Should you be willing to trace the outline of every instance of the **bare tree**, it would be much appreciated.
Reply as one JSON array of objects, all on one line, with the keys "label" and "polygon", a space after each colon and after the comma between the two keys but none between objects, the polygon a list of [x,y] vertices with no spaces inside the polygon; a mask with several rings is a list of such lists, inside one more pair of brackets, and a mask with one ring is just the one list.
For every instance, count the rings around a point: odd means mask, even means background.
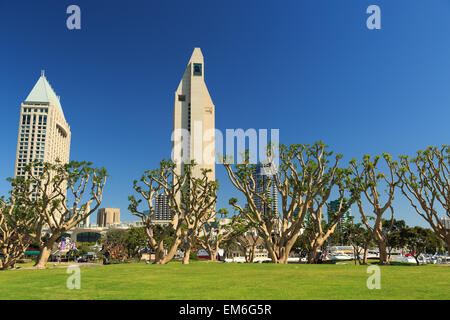
[{"label": "bare tree", "polygon": [[[149,242],[155,252],[155,264],[166,264],[172,259],[176,252],[181,241],[182,231],[181,217],[178,213],[171,210],[173,216],[170,226],[166,227],[160,235],[156,235],[152,229],[152,224],[155,214],[155,200],[159,197],[168,197],[167,201],[174,202],[176,196],[183,185],[184,181],[177,179],[173,183],[176,165],[170,161],[162,160],[159,168],[151,171],[147,170],[142,176],[139,181],[135,180],[133,183],[133,189],[147,202],[148,212],[138,210],[139,205],[143,199],[137,199],[133,196],[128,197],[130,203],[128,208],[132,213],[140,218],[144,225]],[[175,237],[166,255],[165,250],[164,242],[172,231]],[[174,207],[171,203],[170,207]]]},{"label": "bare tree", "polygon": [[214,220],[215,210],[215,206],[217,202],[217,191],[219,186],[217,181],[211,181],[208,177],[210,169],[201,169],[200,177],[197,177],[192,174],[196,164],[192,162],[188,165],[184,165],[184,173],[181,179],[185,181],[184,187],[180,189],[180,205],[173,206],[173,211],[183,216],[184,236],[184,253],[183,264],[189,264],[189,257],[195,243],[197,242],[201,228],[205,222]]},{"label": "bare tree", "polygon": [[434,231],[447,245],[450,249],[450,230],[446,227],[442,218],[444,215],[450,220],[450,145],[444,145],[440,148],[436,147],[429,147],[424,151],[418,151],[416,156],[410,160],[408,156],[400,156],[401,170],[402,174],[398,174],[402,181],[401,187],[402,193],[406,196],[417,213],[426,220]]},{"label": "bare tree", "polygon": [[[146,228],[150,244],[156,250],[155,263],[162,264],[166,264],[172,259],[184,239],[184,243],[185,255],[182,263],[186,264],[189,263],[189,255],[196,240],[201,227],[205,221],[213,218],[217,197],[218,181],[209,181],[208,176],[209,170],[201,169],[201,177],[194,177],[192,173],[196,164],[193,162],[183,165],[182,173],[177,173],[177,165],[172,161],[163,160],[160,165],[160,168],[152,171],[146,171],[139,181],[135,181],[133,187],[136,192],[146,201],[149,209],[147,214],[137,208],[143,199],[137,199],[133,196],[129,197],[130,202],[129,209],[135,215],[141,218]],[[167,254],[164,254],[164,234],[158,243],[151,230],[151,225],[155,212],[154,202],[157,197],[162,195],[167,197],[172,218],[171,225],[174,232],[174,240]],[[170,232],[171,229],[165,228],[166,232]]]},{"label": "bare tree", "polygon": [[14,265],[17,261],[23,257],[26,250],[33,240],[38,229],[39,231],[38,217],[25,206],[22,205],[12,197],[6,201],[4,198],[0,198],[0,254],[2,255],[0,258],[0,269],[6,269]]},{"label": "bare tree", "polygon": [[[255,169],[246,156],[244,163],[233,166],[224,159],[224,166],[233,185],[244,195],[248,205],[247,209],[238,204],[236,199],[231,199],[230,204],[244,215],[256,226],[265,243],[273,263],[287,263],[289,252],[296,241],[303,226],[306,215],[310,214],[316,221],[320,221],[322,216],[322,210],[330,196],[333,189],[337,187],[342,197],[345,191],[344,182],[348,174],[348,170],[339,168],[338,164],[343,155],[335,156],[333,164],[329,164],[332,154],[322,142],[317,142],[313,146],[303,145],[280,146],[279,157],[280,163],[278,167],[274,162],[272,151],[268,148],[268,160],[273,171],[270,179],[265,179],[265,183],[274,184],[281,197],[281,213],[270,210],[273,199],[268,195],[257,190],[256,186],[259,181],[255,177]],[[317,242],[314,247],[316,251],[333,230],[324,232],[319,225],[317,235]],[[258,206],[257,202],[263,204]]]},{"label": "bare tree", "polygon": [[234,229],[235,229],[234,235],[236,245],[244,255],[247,263],[253,263],[256,256],[256,252],[259,247],[264,247],[265,245],[264,239],[260,236],[259,231],[256,224],[248,219],[248,216],[241,214],[236,216],[240,219],[238,219]]},{"label": "bare tree", "polygon": [[[26,167],[25,171],[30,188],[30,197],[24,197],[20,200],[41,219],[44,226],[49,232],[49,237],[41,237],[40,232],[35,236],[41,251],[35,268],[44,268],[57,240],[61,235],[74,227],[99,208],[102,201],[103,188],[106,182],[107,174],[104,168],[99,169],[91,167],[92,163],[86,162],[77,162],[73,161],[68,164],[62,164],[58,161],[54,164],[35,161]],[[13,185],[25,187],[23,181],[17,178],[13,180]]]},{"label": "bare tree", "polygon": [[[366,239],[365,235],[368,233],[365,227],[363,227],[361,223],[353,223],[352,218],[351,221],[346,221],[343,225],[343,235],[346,240],[353,248],[354,262],[356,266],[358,261],[360,265],[367,263],[361,261],[361,254],[367,250],[365,241]],[[370,236],[371,240],[371,234]]]},{"label": "bare tree", "polygon": [[208,253],[211,261],[217,261],[217,257],[220,247],[223,243],[227,241],[236,234],[236,227],[239,222],[240,217],[236,216],[230,217],[232,218],[227,218],[228,213],[226,209],[221,209],[213,219],[209,219],[204,222],[201,227],[201,234],[198,239],[200,244]]},{"label": "bare tree", "polygon": [[[380,257],[380,264],[389,264],[389,258],[387,252],[387,236],[383,230],[383,216],[388,209],[390,209],[392,220],[394,217],[394,210],[391,203],[394,199],[395,191],[399,184],[401,178],[397,178],[398,163],[393,161],[391,156],[387,153],[383,153],[383,158],[387,166],[389,172],[387,175],[379,170],[377,166],[381,157],[377,156],[372,159],[369,155],[365,155],[362,162],[358,165],[354,158],[349,164],[354,176],[352,182],[354,190],[359,190],[365,197],[370,205],[375,217],[373,225],[369,223],[370,217],[365,210],[361,199],[357,199],[358,208],[362,218],[363,223],[371,234],[379,249]],[[383,197],[377,190],[386,185],[385,197],[386,198],[383,205]]]},{"label": "bare tree", "polygon": [[236,237],[236,244],[240,249],[240,250],[244,255],[247,263],[253,263],[255,259],[257,250],[259,246],[264,246],[264,242],[262,238],[258,236],[258,232],[254,229],[251,229],[246,232]]},{"label": "bare tree", "polygon": [[[325,193],[322,193],[314,200],[310,210],[310,215],[308,218],[310,243],[307,263],[314,263],[318,251],[335,231],[342,218],[359,196],[359,193],[354,193],[349,200],[343,196],[349,190],[344,182],[347,173],[343,171],[340,171],[341,176],[337,173],[337,180],[325,187]],[[337,184],[339,194],[338,205],[335,212],[332,212],[328,202],[327,202],[330,196],[331,187],[332,188]],[[323,208],[326,204],[328,215],[331,216],[326,222],[323,215]]]}]

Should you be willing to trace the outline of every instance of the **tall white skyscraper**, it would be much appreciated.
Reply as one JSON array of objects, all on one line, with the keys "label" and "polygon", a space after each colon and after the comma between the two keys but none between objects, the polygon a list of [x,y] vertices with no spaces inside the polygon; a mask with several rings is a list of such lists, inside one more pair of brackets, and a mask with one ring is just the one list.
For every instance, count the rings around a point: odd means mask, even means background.
[{"label": "tall white skyscraper", "polygon": [[[42,71],[41,76],[21,106],[19,128],[17,144],[16,159],[14,176],[25,176],[24,166],[35,160],[53,163],[58,159],[63,163],[68,163],[69,159],[71,135],[70,128],[65,118],[60,102],[60,98],[56,94],[45,77],[44,71]],[[40,168],[35,168],[35,174],[39,174]]]},{"label": "tall white skyscraper", "polygon": [[[186,68],[175,94],[174,111],[174,136],[172,137],[174,142],[173,160],[179,162],[183,158],[188,161],[195,160],[198,165],[194,171],[194,176],[199,177],[202,168],[212,169],[208,177],[211,180],[215,180],[215,108],[204,80],[205,71],[204,58],[200,48],[195,48]],[[183,147],[181,132],[189,133],[189,137],[183,136],[189,140]],[[181,173],[181,163],[178,167]]]}]

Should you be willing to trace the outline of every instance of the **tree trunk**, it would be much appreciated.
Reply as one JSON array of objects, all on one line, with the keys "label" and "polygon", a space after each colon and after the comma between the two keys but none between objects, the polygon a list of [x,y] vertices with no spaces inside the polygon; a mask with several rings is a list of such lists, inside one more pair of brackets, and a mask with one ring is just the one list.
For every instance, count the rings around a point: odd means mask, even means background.
[{"label": "tree trunk", "polygon": [[315,262],[315,257],[317,253],[317,250],[312,247],[308,252],[307,257],[307,263],[310,264],[314,264]]},{"label": "tree trunk", "polygon": [[189,248],[186,249],[185,252],[182,262],[182,264],[189,264],[189,260],[191,251],[190,245]]},{"label": "tree trunk", "polygon": [[2,270],[6,270],[10,266],[9,261],[9,254],[5,251],[3,253],[3,258],[0,258],[0,269]]},{"label": "tree trunk", "polygon": [[316,259],[317,253],[320,248],[322,245],[322,243],[318,241],[316,243],[312,245],[310,250],[309,250],[307,263],[309,264],[313,264],[316,263]]},{"label": "tree trunk", "polygon": [[160,264],[166,264],[172,260],[176,252],[181,241],[179,238],[175,240],[170,249],[168,253],[161,259]]},{"label": "tree trunk", "polygon": [[288,263],[288,259],[289,253],[286,251],[284,251],[281,255],[279,261],[280,264],[286,264]]},{"label": "tree trunk", "polygon": [[381,265],[389,265],[389,259],[387,253],[385,241],[384,241],[380,239],[378,240],[378,244],[380,259],[379,261]]},{"label": "tree trunk", "polygon": [[361,264],[366,265],[367,265],[367,258],[368,248],[366,247],[364,247],[364,250],[363,263]]},{"label": "tree trunk", "polygon": [[288,261],[289,255],[294,244],[298,237],[299,236],[294,236],[296,237],[293,237],[289,240],[287,242],[284,247],[281,248],[281,254],[280,254],[282,262],[279,263],[288,264]]},{"label": "tree trunk", "polygon": [[1,253],[3,254],[3,258],[0,258],[0,269],[5,270],[9,267],[9,255],[6,249]]},{"label": "tree trunk", "polygon": [[250,250],[250,253],[248,261],[249,263],[253,263],[255,258],[256,246],[256,244],[252,245],[252,246]]},{"label": "tree trunk", "polygon": [[357,257],[359,265],[362,265],[361,259],[360,255],[361,257],[361,251],[360,247],[358,247],[356,253],[357,253]]},{"label": "tree trunk", "polygon": [[217,254],[218,250],[212,249],[208,250],[208,251],[210,258],[208,259],[212,262],[216,262],[217,260]]},{"label": "tree trunk", "polygon": [[290,250],[293,246],[288,244],[287,245],[278,247],[277,250],[276,250],[272,248],[269,249],[269,255],[272,259],[273,262],[279,264],[287,264]]},{"label": "tree trunk", "polygon": [[190,259],[190,255],[192,248],[192,236],[188,233],[183,240],[185,241],[184,249],[185,253],[182,262],[182,264],[189,264]]},{"label": "tree trunk", "polygon": [[51,244],[50,242],[45,246],[43,247],[38,258],[36,263],[34,267],[38,269],[42,269],[46,267],[46,263],[47,263],[53,247],[53,241]]},{"label": "tree trunk", "polygon": [[164,255],[164,243],[162,240],[157,247],[155,253],[155,259],[154,264],[161,264],[161,260],[163,259]]},{"label": "tree trunk", "polygon": [[269,252],[269,256],[272,260],[273,263],[279,263],[278,258],[276,252],[276,250],[272,247],[272,243],[265,241],[267,249]]},{"label": "tree trunk", "polygon": [[450,254],[450,232],[448,232],[446,236],[445,243],[446,241],[447,246],[448,254]]}]

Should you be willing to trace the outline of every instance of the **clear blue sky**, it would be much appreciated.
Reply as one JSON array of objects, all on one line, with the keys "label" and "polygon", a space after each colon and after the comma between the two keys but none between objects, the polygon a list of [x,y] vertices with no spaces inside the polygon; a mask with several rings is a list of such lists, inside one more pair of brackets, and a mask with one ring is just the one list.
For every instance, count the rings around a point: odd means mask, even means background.
[{"label": "clear blue sky", "polygon": [[[450,1],[362,0],[284,0],[280,1],[240,0],[216,1],[207,0],[179,1],[62,1],[0,1],[0,107],[0,135],[2,144],[0,162],[0,194],[6,194],[9,188],[6,178],[13,175],[20,106],[45,68],[49,81],[60,98],[72,132],[71,160],[89,160],[108,169],[111,177],[105,190],[103,207],[120,207],[124,221],[134,220],[127,210],[127,197],[132,193],[131,182],[145,170],[156,167],[161,158],[170,157],[173,103],[174,93],[194,47],[200,46],[205,56],[206,82],[216,107],[216,127],[222,130],[229,128],[279,128],[281,143],[311,143],[321,139],[337,152],[344,153],[345,161],[369,153],[413,154],[418,148],[450,142]],[[73,3],[79,5],[82,13],[82,30],[71,31],[66,28],[66,8]],[[366,29],[366,9],[371,3],[381,6],[382,29],[373,31]],[[221,187],[219,207],[224,206],[235,193],[224,175],[224,168],[216,167]],[[396,213],[410,224],[425,224],[399,199]]]}]

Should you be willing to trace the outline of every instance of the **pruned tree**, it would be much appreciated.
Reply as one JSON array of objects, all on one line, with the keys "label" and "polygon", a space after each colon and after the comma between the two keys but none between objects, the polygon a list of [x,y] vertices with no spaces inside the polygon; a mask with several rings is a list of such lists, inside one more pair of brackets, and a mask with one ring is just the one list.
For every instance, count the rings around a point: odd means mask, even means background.
[{"label": "pruned tree", "polygon": [[[387,167],[388,174],[383,173],[378,167],[381,157],[376,155],[373,159],[370,155],[365,155],[359,165],[354,158],[349,164],[354,176],[352,180],[353,188],[360,191],[369,204],[370,208],[375,215],[374,223],[370,225],[367,211],[364,207],[361,199],[357,200],[358,207],[363,223],[371,234],[379,249],[380,257],[380,264],[385,265],[389,264],[389,258],[387,252],[387,236],[383,229],[383,216],[389,208],[392,220],[394,216],[394,210],[392,204],[397,186],[398,187],[400,180],[397,176],[398,162],[392,161],[392,157],[388,153],[383,153],[383,158]],[[385,195],[380,194],[379,189],[385,187]]]},{"label": "pruned tree", "polygon": [[300,259],[306,257],[307,257],[308,253],[310,250],[310,245],[312,241],[312,240],[309,236],[308,230],[306,226],[303,230],[302,234],[298,237],[292,248],[293,251],[297,253],[300,258]]},{"label": "pruned tree", "polygon": [[[163,244],[164,251],[167,252],[169,251],[175,241],[176,241],[175,232],[171,224],[151,224],[151,229],[150,229],[153,236],[157,243],[158,243],[162,242]],[[147,241],[148,239],[147,235],[146,233]]]},{"label": "pruned tree", "polygon": [[405,246],[405,242],[401,235],[401,231],[407,227],[405,221],[401,220],[397,220],[392,218],[391,220],[387,220],[383,219],[382,224],[383,229],[383,233],[386,235],[386,239],[387,251],[389,259],[390,259],[393,248],[402,248]]},{"label": "pruned tree", "polygon": [[370,247],[374,245],[374,243],[372,235],[366,228],[363,233],[361,230],[362,234],[361,235],[361,244],[363,248],[363,259],[362,263],[363,265],[367,265],[368,261],[368,251]]},{"label": "pruned tree", "polygon": [[184,173],[179,178],[185,182],[184,187],[180,189],[179,200],[179,205],[173,205],[173,211],[182,216],[184,243],[184,257],[182,261],[183,264],[189,264],[190,254],[193,249],[194,244],[198,242],[199,232],[206,222],[214,220],[215,212],[215,206],[217,202],[217,191],[219,186],[217,181],[211,181],[209,178],[210,169],[200,169],[200,176],[193,175],[193,170],[196,165],[193,161],[189,164],[184,166]]},{"label": "pruned tree", "polygon": [[243,254],[247,263],[253,263],[255,259],[258,247],[265,245],[261,238],[258,234],[258,231],[254,229],[249,229],[248,231],[240,235],[236,236],[236,244],[240,250]]},{"label": "pruned tree", "polygon": [[[335,180],[330,180],[322,192],[318,194],[317,198],[313,201],[313,205],[310,210],[311,214],[308,218],[308,230],[310,241],[308,256],[308,263],[314,263],[318,251],[336,230],[337,226],[341,223],[342,218],[359,196],[357,192],[353,194],[349,200],[343,196],[350,191],[350,194],[352,192],[345,183],[349,180],[347,170],[340,169],[335,172]],[[337,185],[339,194],[338,205],[335,212],[332,210],[327,200],[329,200],[331,189]],[[325,221],[323,214],[324,205],[326,205],[328,213],[329,219]]]},{"label": "pruned tree", "polygon": [[104,255],[103,256],[109,260],[115,260],[119,262],[126,260],[129,256],[129,249],[127,235],[127,231],[123,230],[117,231],[111,231],[107,232],[105,236],[101,240],[102,248],[100,252]]},{"label": "pruned tree", "polygon": [[234,219],[232,223],[232,234],[224,240],[222,244],[224,251],[225,257],[230,257],[234,258],[236,253],[244,257],[247,263],[253,263],[256,256],[257,246],[264,246],[264,242],[262,238],[258,233],[258,229],[256,229],[254,224],[247,219],[244,215],[234,214]]},{"label": "pruned tree", "polygon": [[[235,215],[236,218],[234,226],[234,231],[232,236],[234,240],[235,246],[240,252],[244,256],[247,263],[253,263],[255,259],[258,249],[265,248],[265,244],[264,239],[260,236],[259,229],[253,221],[249,220],[247,215],[241,213]],[[245,212],[249,208],[244,208]]]},{"label": "pruned tree", "polygon": [[[137,199],[133,196],[129,197],[130,202],[129,209],[133,214],[141,218],[146,228],[150,244],[156,252],[155,257],[155,263],[162,264],[168,263],[172,259],[184,239],[184,254],[183,264],[189,263],[189,255],[198,236],[198,232],[205,221],[213,218],[217,196],[218,183],[208,179],[209,170],[201,168],[199,177],[192,174],[196,165],[193,161],[183,165],[183,169],[179,174],[176,164],[172,161],[163,160],[160,164],[160,168],[152,171],[146,171],[139,181],[134,181],[133,188],[147,203],[149,209],[147,214],[137,208],[143,199]],[[172,217],[171,226],[174,232],[174,240],[167,254],[164,254],[164,234],[157,243],[150,226],[155,214],[155,201],[158,196],[163,196],[167,198]],[[171,232],[168,227],[166,232]]]},{"label": "pruned tree", "polygon": [[412,228],[405,228],[401,231],[402,235],[406,242],[405,244],[408,251],[414,258],[416,261],[417,265],[420,265],[419,256],[429,250],[433,251],[433,253],[440,250],[443,246],[443,242],[434,232],[429,229],[422,228],[422,227],[417,226]]},{"label": "pruned tree", "polygon": [[406,196],[417,213],[426,220],[435,233],[446,243],[448,248],[450,248],[450,228],[445,225],[443,218],[450,219],[450,145],[444,145],[440,148],[436,147],[429,147],[424,151],[418,151],[417,156],[411,159],[407,156],[400,156],[401,169],[399,175],[402,183],[401,186],[402,193]]},{"label": "pruned tree", "polygon": [[[343,200],[345,192],[344,180],[347,176],[348,170],[339,168],[338,163],[342,156],[338,154],[331,165],[329,159],[333,155],[322,142],[318,142],[311,146],[298,144],[287,147],[282,145],[279,149],[279,165],[275,164],[271,146],[267,152],[268,165],[271,170],[269,178],[257,174],[254,167],[245,155],[243,163],[234,166],[224,159],[224,166],[233,185],[244,195],[248,205],[246,209],[237,203],[237,199],[231,199],[230,204],[244,215],[255,225],[264,241],[273,263],[286,263],[291,249],[299,235],[307,214],[314,216],[314,221],[322,221],[322,210],[330,196],[331,192],[337,188]],[[274,184],[281,198],[281,213],[271,209],[273,200],[271,196],[264,192],[260,192],[257,187],[258,184],[264,184],[263,189]],[[313,250],[317,251],[334,229],[323,230],[319,222]]]},{"label": "pruned tree", "polygon": [[148,240],[145,229],[144,227],[133,227],[129,229],[128,229],[126,233],[126,241],[128,252],[128,256],[131,257],[138,257],[141,250],[147,247],[148,244]]},{"label": "pruned tree", "polygon": [[361,254],[364,249],[363,244],[364,246],[364,234],[367,230],[359,223],[353,223],[352,218],[350,221],[346,221],[342,226],[342,231],[344,239],[353,247],[353,253],[355,266],[358,261],[360,265],[364,263],[361,260]]},{"label": "pruned tree", "polygon": [[216,215],[213,219],[209,219],[204,222],[201,227],[201,233],[198,238],[198,240],[202,248],[206,250],[208,253],[211,261],[217,261],[218,253],[221,245],[232,237],[236,235],[236,229],[240,221],[240,217],[236,216],[228,217],[228,211],[225,209],[220,209]]},{"label": "pruned tree", "polygon": [[32,243],[39,228],[38,217],[26,207],[12,197],[6,200],[2,197],[0,201],[0,269],[6,269],[13,266],[18,260],[22,258],[29,245]]},{"label": "pruned tree", "polygon": [[94,168],[90,162],[79,162],[73,161],[67,164],[63,164],[57,161],[53,164],[44,162],[40,162],[36,160],[27,166],[25,170],[27,179],[17,178],[11,180],[14,188],[30,188],[29,193],[23,196],[20,200],[26,207],[40,217],[43,226],[49,233],[49,237],[41,237],[40,231],[35,237],[41,251],[35,267],[44,268],[58,238],[63,234],[77,225],[98,209],[101,204],[103,191],[108,174],[104,168]]},{"label": "pruned tree", "polygon": [[[133,195],[128,198],[130,202],[128,209],[135,215],[142,220],[150,245],[155,252],[155,264],[166,264],[173,258],[182,240],[182,218],[177,211],[172,210],[177,200],[176,196],[185,183],[184,179],[177,179],[175,176],[176,165],[173,161],[161,160],[159,168],[145,171],[138,182],[136,179],[133,183],[133,189],[142,197],[137,199]],[[152,226],[155,219],[155,213],[156,209],[155,202],[158,197],[167,197],[172,216],[172,220],[170,224],[164,228],[158,233],[154,232]],[[173,240],[168,251],[165,247],[165,242],[169,234],[173,234]],[[139,205],[143,200],[146,202],[148,210],[144,211],[139,209]]]}]

